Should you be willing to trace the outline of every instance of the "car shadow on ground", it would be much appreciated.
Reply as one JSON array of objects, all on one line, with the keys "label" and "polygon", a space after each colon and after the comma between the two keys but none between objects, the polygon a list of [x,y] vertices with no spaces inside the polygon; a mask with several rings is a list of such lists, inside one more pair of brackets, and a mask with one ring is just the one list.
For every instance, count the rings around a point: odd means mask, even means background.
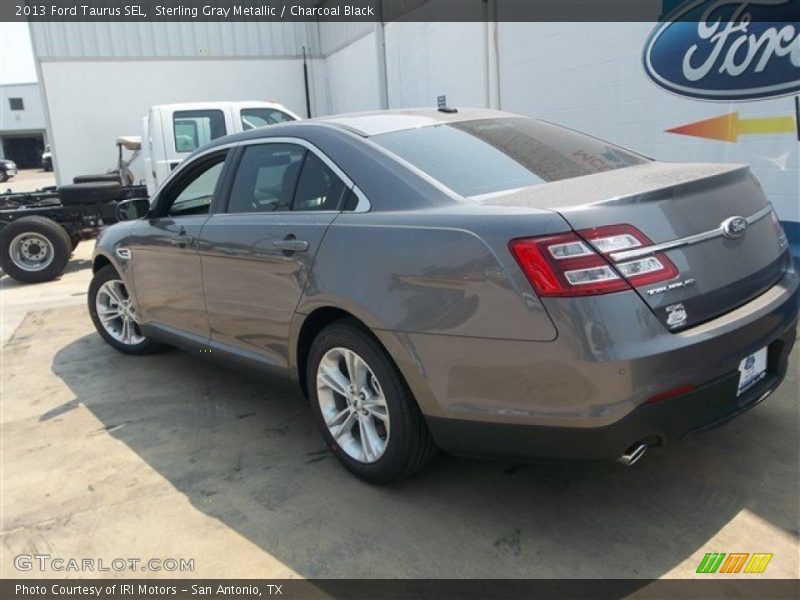
[{"label": "car shadow on ground", "polygon": [[312,423],[306,401],[292,390],[230,371],[194,356],[171,350],[150,357],[123,357],[89,334],[69,344],[56,354],[51,370],[73,390],[76,400],[94,414],[109,432],[188,497],[197,510],[214,517],[305,577],[580,577],[652,578],[661,576],[698,551],[769,551],[761,546],[757,548],[708,548],[706,543],[744,509],[750,511],[774,527],[797,536],[799,452],[796,368],[779,395],[724,427],[667,448],[652,450],[637,466],[627,469],[616,464],[515,464],[477,461],[443,456],[418,476],[393,486],[377,487],[362,483],[345,472],[328,453]]}]

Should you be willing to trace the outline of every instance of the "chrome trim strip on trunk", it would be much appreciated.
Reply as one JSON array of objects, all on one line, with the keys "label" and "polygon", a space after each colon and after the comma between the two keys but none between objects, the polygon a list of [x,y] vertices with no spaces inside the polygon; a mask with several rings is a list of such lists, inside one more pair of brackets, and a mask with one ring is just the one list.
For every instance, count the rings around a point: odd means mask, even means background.
[{"label": "chrome trim strip on trunk", "polygon": [[[643,257],[685,246],[694,244],[714,238],[723,236],[723,232],[721,227],[715,229],[671,241],[635,249],[611,253],[609,256],[616,262]],[[773,210],[772,206],[769,204],[746,219],[748,226],[769,215]]]}]

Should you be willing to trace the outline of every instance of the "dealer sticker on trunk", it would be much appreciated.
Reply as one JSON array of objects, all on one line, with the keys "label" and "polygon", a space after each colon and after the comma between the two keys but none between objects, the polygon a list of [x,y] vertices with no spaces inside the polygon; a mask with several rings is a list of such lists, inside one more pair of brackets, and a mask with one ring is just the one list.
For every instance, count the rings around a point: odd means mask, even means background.
[{"label": "dealer sticker on trunk", "polygon": [[741,394],[763,378],[766,374],[767,358],[767,348],[765,347],[741,361],[738,368],[740,375],[737,396]]}]

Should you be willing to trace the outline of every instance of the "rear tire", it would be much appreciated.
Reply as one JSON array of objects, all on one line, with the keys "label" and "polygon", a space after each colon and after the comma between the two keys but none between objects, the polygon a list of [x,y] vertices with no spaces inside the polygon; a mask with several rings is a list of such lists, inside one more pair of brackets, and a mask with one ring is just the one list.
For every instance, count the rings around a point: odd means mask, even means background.
[{"label": "rear tire", "polygon": [[375,484],[383,484],[397,481],[412,475],[430,463],[437,451],[424,419],[411,392],[401,374],[383,347],[354,320],[342,320],[331,324],[320,332],[311,345],[307,370],[307,379],[312,412],[326,443],[343,466],[360,479]]},{"label": "rear tire", "polygon": [[0,265],[11,278],[23,283],[36,283],[51,280],[61,274],[68,263],[72,250],[72,243],[68,234],[59,224],[48,218],[37,216],[29,216],[13,221],[0,231]]},{"label": "rear tire", "polygon": [[116,269],[111,265],[107,265],[98,271],[94,276],[89,287],[88,298],[88,307],[91,319],[97,331],[106,343],[122,353],[132,355],[143,355],[152,353],[162,348],[161,344],[142,335],[136,320],[135,311],[126,287]]}]

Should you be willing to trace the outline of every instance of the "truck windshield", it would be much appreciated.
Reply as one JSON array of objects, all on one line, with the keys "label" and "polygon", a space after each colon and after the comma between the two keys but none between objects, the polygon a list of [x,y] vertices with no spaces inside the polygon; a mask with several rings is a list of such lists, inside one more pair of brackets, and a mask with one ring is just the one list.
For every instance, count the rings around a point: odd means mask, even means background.
[{"label": "truck windshield", "polygon": [[398,131],[376,135],[370,139],[429,175],[460,195],[468,197],[504,191],[626,167],[647,162],[647,158],[601,140],[545,122],[519,117],[466,121]]}]

